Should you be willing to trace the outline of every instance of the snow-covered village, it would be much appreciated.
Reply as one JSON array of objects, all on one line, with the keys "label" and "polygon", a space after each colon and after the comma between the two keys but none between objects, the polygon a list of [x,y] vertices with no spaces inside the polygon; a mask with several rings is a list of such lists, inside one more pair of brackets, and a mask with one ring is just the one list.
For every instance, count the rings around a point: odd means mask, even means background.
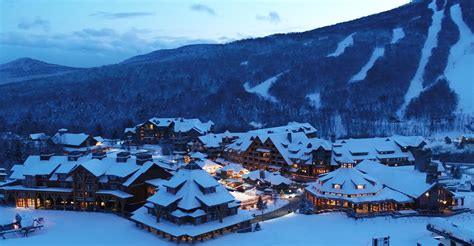
[{"label": "snow-covered village", "polygon": [[474,245],[474,2],[470,0],[251,1],[114,1],[0,0],[0,222],[0,245],[302,245],[443,246]]}]

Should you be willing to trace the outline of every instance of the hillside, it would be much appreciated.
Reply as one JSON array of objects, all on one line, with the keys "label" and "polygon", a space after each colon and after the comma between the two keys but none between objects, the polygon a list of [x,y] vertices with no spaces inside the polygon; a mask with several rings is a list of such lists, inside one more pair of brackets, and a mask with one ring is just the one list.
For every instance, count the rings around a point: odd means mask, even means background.
[{"label": "hillside", "polygon": [[426,135],[438,131],[464,131],[473,130],[474,103],[472,97],[473,88],[471,67],[474,62],[474,2],[469,0],[430,1],[420,1],[385,12],[348,22],[300,33],[278,34],[262,38],[242,40],[226,44],[209,44],[185,46],[177,49],[161,50],[130,58],[118,64],[74,71],[68,73],[0,86],[0,129],[19,132],[42,131],[54,131],[63,126],[73,130],[107,129],[106,134],[118,136],[124,127],[154,116],[167,117],[183,116],[214,120],[218,129],[242,130],[250,128],[250,122],[271,125],[282,124],[292,120],[312,122],[324,136],[335,134],[339,136],[364,136],[397,133]]},{"label": "hillside", "polygon": [[25,81],[35,79],[39,79],[48,77],[53,76],[63,75],[69,72],[74,71],[79,69],[60,65],[52,64],[29,58],[21,58],[10,62],[0,65],[0,85],[9,83]]}]

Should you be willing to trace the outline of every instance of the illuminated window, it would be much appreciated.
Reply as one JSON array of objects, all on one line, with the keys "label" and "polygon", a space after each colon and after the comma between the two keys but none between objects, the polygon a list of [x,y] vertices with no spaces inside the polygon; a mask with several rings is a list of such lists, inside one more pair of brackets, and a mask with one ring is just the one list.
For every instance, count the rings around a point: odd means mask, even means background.
[{"label": "illuminated window", "polygon": [[360,184],[358,186],[357,184],[357,189],[360,190],[364,189],[364,185]]},{"label": "illuminated window", "polygon": [[341,185],[339,184],[333,184],[333,188],[336,189],[341,189]]}]

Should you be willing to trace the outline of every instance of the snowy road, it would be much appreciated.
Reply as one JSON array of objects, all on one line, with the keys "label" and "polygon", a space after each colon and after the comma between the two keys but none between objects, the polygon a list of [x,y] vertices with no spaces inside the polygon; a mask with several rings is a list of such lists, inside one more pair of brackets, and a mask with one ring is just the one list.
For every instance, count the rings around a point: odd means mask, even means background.
[{"label": "snowy road", "polygon": [[[359,245],[369,245],[371,238],[375,236],[391,235],[391,246],[404,245],[415,245],[418,240],[429,237],[430,233],[426,229],[426,224],[432,219],[428,218],[406,218],[394,219],[390,217],[382,217],[358,220],[351,219],[340,213],[335,213],[315,215],[300,215],[292,213],[279,218],[263,222],[261,231],[249,233],[239,233],[227,234],[221,237],[202,243],[202,245],[252,245]],[[144,230],[139,229],[131,222],[116,215],[99,213],[43,210],[30,210],[16,209],[9,207],[0,207],[0,218],[13,218],[14,214],[20,211],[31,213],[35,217],[44,217],[46,221],[45,228],[32,234],[27,238],[10,236],[5,240],[0,241],[1,246],[20,245],[121,245],[176,245]],[[474,214],[468,213],[448,218],[452,221],[474,229]],[[467,193],[466,203],[470,208],[474,207],[474,193]]]}]

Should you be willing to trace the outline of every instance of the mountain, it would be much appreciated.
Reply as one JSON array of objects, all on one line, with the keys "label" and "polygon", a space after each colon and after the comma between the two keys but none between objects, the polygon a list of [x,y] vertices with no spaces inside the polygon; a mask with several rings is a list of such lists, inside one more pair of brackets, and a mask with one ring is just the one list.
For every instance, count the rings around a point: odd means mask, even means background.
[{"label": "mountain", "polygon": [[419,134],[426,135],[442,131],[467,131],[474,128],[472,86],[474,11],[474,2],[469,0],[436,0],[432,1],[417,1],[392,10],[351,21],[300,33],[278,34],[260,38],[242,40],[225,44],[206,44],[185,46],[177,49],[161,50],[134,57],[117,64],[74,71],[64,74],[0,86],[0,130],[17,132],[54,131],[62,127],[101,134],[118,136],[125,126],[129,126],[155,116],[166,117],[198,117],[204,120],[211,119],[216,123],[217,130],[245,130],[254,125],[276,125],[294,121],[310,122],[325,136],[368,136],[394,134]]},{"label": "mountain", "polygon": [[51,64],[30,58],[21,58],[10,62],[0,65],[0,84],[5,84],[15,82],[27,81],[28,80],[45,78],[46,77],[62,75],[69,72],[74,71],[79,69],[70,67],[53,64]]}]

